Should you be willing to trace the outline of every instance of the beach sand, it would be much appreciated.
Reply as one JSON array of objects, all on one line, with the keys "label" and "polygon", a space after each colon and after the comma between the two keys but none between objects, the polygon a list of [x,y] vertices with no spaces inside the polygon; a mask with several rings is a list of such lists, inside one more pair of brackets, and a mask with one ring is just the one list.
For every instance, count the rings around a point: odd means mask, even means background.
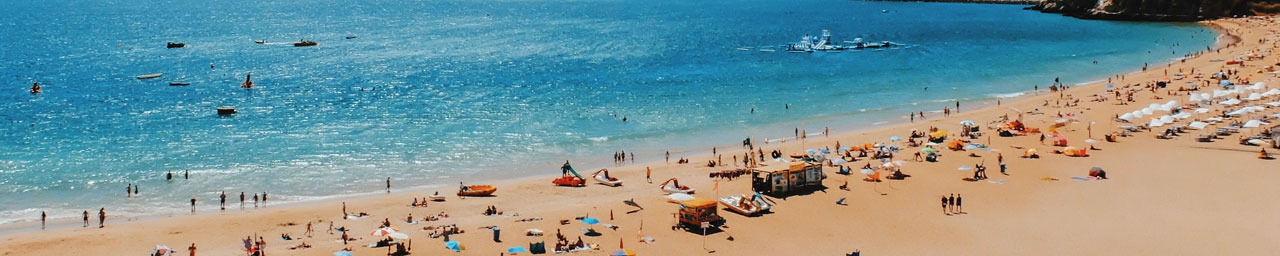
[{"label": "beach sand", "polygon": [[[511,247],[544,241],[551,250],[558,230],[573,240],[579,237],[600,249],[576,254],[599,255],[617,252],[619,243],[641,255],[841,255],[858,249],[867,255],[1196,255],[1280,255],[1280,204],[1276,204],[1274,181],[1280,180],[1280,161],[1256,159],[1258,147],[1236,144],[1233,136],[1211,143],[1194,142],[1195,131],[1169,141],[1154,138],[1160,129],[1120,138],[1118,143],[1100,142],[1088,157],[1076,158],[1048,153],[1057,147],[1042,145],[1037,134],[1009,138],[997,137],[987,124],[1004,114],[1016,119],[1018,113],[1039,109],[1044,115],[1023,114],[1026,126],[1045,130],[1058,119],[1057,112],[1072,113],[1077,121],[1059,129],[1073,146],[1083,146],[1092,121],[1092,138],[1102,141],[1103,134],[1118,130],[1112,116],[1171,99],[1186,103],[1187,97],[1140,91],[1130,105],[1114,105],[1118,101],[1092,102],[1090,95],[1099,94],[1112,98],[1101,82],[1071,88],[1065,92],[1082,99],[1076,107],[1053,107],[1059,94],[1042,90],[1002,106],[962,106],[964,111],[945,118],[931,113],[928,120],[859,130],[830,136],[810,135],[807,139],[756,145],[765,151],[780,150],[785,155],[807,149],[884,142],[891,136],[907,137],[909,129],[926,130],[932,126],[958,133],[960,120],[974,120],[981,126],[985,136],[973,142],[987,144],[1004,155],[1010,175],[1000,174],[994,152],[962,152],[943,149],[940,162],[915,162],[910,155],[919,148],[905,148],[895,159],[906,160],[903,171],[914,177],[876,183],[862,181],[863,175],[835,175],[836,168],[826,167],[825,190],[777,199],[771,213],[749,218],[720,209],[726,221],[723,231],[707,235],[672,229],[677,205],[665,202],[657,184],[671,177],[697,189],[696,197],[704,198],[751,193],[749,177],[717,181],[707,178],[709,172],[738,167],[705,168],[711,148],[688,164],[644,163],[608,169],[625,182],[620,188],[589,183],[585,188],[551,186],[556,170],[547,170],[548,176],[498,182],[495,197],[457,198],[453,184],[439,184],[447,202],[432,202],[425,208],[407,207],[412,198],[424,198],[436,189],[399,189],[390,194],[242,210],[235,203],[227,212],[140,220],[109,219],[106,228],[70,228],[16,233],[0,237],[0,255],[138,255],[148,253],[158,244],[169,245],[185,256],[190,243],[198,245],[198,255],[244,255],[241,238],[262,236],[267,241],[266,252],[273,255],[329,255],[344,247],[337,234],[325,231],[331,225],[351,229],[353,255],[385,255],[388,249],[362,247],[378,239],[369,235],[386,218],[410,238],[415,255],[498,255]],[[1280,26],[1257,19],[1223,19],[1206,23],[1239,37],[1239,43],[1218,53],[1209,53],[1169,67],[1169,73],[1192,67],[1204,75],[1224,68],[1225,62],[1259,48],[1274,52],[1276,40],[1270,33]],[[467,247],[462,253],[447,250],[442,239],[430,239],[422,227],[455,224],[466,232],[451,237]],[[1165,77],[1166,64],[1153,64],[1148,72],[1127,74],[1117,85],[1141,84]],[[1267,60],[1246,62],[1240,73],[1279,89],[1274,75],[1253,73],[1268,64]],[[963,195],[964,214],[943,215],[939,197],[953,193]],[[973,174],[956,168],[985,162],[991,181],[962,181]],[[583,236],[578,216],[600,218],[599,237]],[[1105,168],[1110,179],[1081,181],[1071,177],[1084,176],[1094,166]],[[1022,159],[1014,145],[1039,149],[1042,159]],[[341,218],[343,201],[351,212],[368,212],[370,217],[348,221]],[[725,163],[746,150],[720,147]],[[481,212],[490,204],[505,212],[504,216],[481,216]],[[422,218],[444,211],[451,217],[423,223]],[[530,237],[522,234],[531,227],[546,231],[545,237]],[[502,228],[501,243],[493,242],[490,224]],[[315,235],[309,239],[303,235],[307,222],[315,222]],[[645,182],[645,166],[653,168],[653,184]],[[785,163],[766,161],[764,169],[778,169]],[[645,209],[639,210],[622,202],[632,198]],[[303,241],[315,246],[307,249],[289,250]],[[419,224],[405,224],[404,219],[411,212]],[[654,244],[639,243],[641,236],[653,236]],[[868,163],[868,157],[849,164],[856,168]],[[282,241],[280,234],[289,232],[296,240]],[[543,220],[523,223],[515,220],[535,217]],[[836,189],[847,180],[850,190]],[[605,223],[620,226],[615,230],[602,227]],[[1268,108],[1264,113],[1275,114],[1278,108]],[[585,176],[596,170],[577,170]],[[844,197],[847,206],[834,203]],[[370,184],[370,191],[384,184]]]}]

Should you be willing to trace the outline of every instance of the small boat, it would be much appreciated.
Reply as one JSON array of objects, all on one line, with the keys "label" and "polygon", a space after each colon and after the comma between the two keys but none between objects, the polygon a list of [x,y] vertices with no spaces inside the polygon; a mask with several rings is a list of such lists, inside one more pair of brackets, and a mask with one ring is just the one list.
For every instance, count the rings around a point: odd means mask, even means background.
[{"label": "small boat", "polygon": [[189,86],[190,84],[191,83],[181,82],[170,82],[169,85],[172,86]]},{"label": "small boat", "polygon": [[253,41],[257,44],[264,44],[267,42],[264,40],[255,40]]},{"label": "small boat", "polygon": [[304,41],[297,42],[293,44],[296,48],[297,47],[316,46],[317,44],[316,42],[312,41],[302,40]]},{"label": "small boat", "polygon": [[437,192],[438,193],[428,196],[428,198],[432,201],[441,202],[445,201],[445,196],[437,194],[439,193]]},{"label": "small boat", "polygon": [[752,216],[769,210],[773,206],[766,201],[759,194],[755,194],[749,197],[745,195],[723,197],[719,199],[720,203],[730,210],[746,216]]},{"label": "small boat", "polygon": [[489,185],[471,185],[467,186],[462,186],[457,194],[459,196],[488,196],[496,192],[496,187]]},{"label": "small boat", "polygon": [[216,112],[220,115],[228,115],[235,114],[237,110],[233,107],[228,106],[224,106],[222,107],[218,107]]},{"label": "small boat", "polygon": [[185,47],[185,43],[178,43],[168,42],[167,44],[167,48],[181,48]]},{"label": "small boat", "polygon": [[353,35],[349,35],[344,38],[346,39],[354,39],[358,37],[354,35]]},{"label": "small boat", "polygon": [[151,79],[160,77],[164,74],[162,73],[152,73],[154,74],[149,74],[139,75],[135,78],[139,79]]},{"label": "small boat", "polygon": [[605,185],[610,186],[614,186],[614,187],[622,185],[622,180],[614,177],[610,177],[607,169],[602,169],[593,174],[593,178],[598,182]]},{"label": "small boat", "polygon": [[671,193],[676,193],[693,194],[695,191],[695,189],[687,186],[682,186],[678,184],[678,179],[672,178],[661,184],[661,188],[664,192]]}]

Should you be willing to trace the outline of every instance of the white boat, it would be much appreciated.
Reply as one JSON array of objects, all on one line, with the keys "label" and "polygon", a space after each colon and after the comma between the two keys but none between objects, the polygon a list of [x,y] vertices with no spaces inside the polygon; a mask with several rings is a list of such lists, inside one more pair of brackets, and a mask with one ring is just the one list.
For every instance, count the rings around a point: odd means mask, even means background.
[{"label": "white boat", "polygon": [[669,193],[676,193],[693,194],[695,191],[695,189],[687,186],[682,186],[678,184],[678,180],[672,178],[661,184],[661,188],[664,192]]},{"label": "white boat", "polygon": [[598,182],[605,185],[610,186],[614,186],[614,187],[622,185],[622,180],[618,179],[614,177],[609,177],[607,169],[602,169],[593,174],[593,178]]},{"label": "white boat", "polygon": [[746,216],[751,216],[763,212],[769,211],[772,205],[767,202],[764,198],[757,193],[749,197],[745,195],[723,197],[719,199],[720,204],[723,205],[733,211]]},{"label": "white boat", "polygon": [[440,201],[445,201],[445,196],[443,195],[441,195],[437,192],[433,194],[428,196],[429,199],[433,201],[442,202]]},{"label": "white boat", "polygon": [[154,74],[149,74],[139,75],[135,78],[139,79],[151,79],[160,77],[164,74],[162,73],[152,73]]}]

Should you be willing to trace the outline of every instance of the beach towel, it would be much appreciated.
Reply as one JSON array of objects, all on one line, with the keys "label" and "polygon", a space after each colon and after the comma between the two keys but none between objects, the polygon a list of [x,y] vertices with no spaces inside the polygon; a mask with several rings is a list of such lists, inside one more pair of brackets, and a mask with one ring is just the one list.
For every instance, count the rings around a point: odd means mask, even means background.
[{"label": "beach towel", "polygon": [[1091,179],[1083,177],[1075,176],[1071,178],[1074,179],[1083,181],[1087,181]]}]

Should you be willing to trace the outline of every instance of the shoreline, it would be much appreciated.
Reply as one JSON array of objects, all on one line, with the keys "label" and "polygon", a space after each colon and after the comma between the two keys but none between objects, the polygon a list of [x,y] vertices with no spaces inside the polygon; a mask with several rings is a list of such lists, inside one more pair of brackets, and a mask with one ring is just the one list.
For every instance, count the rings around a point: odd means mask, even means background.
[{"label": "shoreline", "polygon": [[[1041,92],[1049,93],[1047,88],[1038,90],[1027,90],[1001,94],[1004,95],[1017,94],[1011,97],[998,97],[993,93],[980,94],[981,98],[973,99],[969,98],[931,102],[936,103],[947,103],[959,100],[973,100],[965,103],[966,108],[974,106],[979,107],[965,112],[983,112],[998,107],[995,102],[1000,99],[1005,105],[1014,104],[1040,96]],[[848,125],[832,127],[833,132],[828,137],[837,137],[909,126],[913,123],[899,116],[885,119],[876,119],[852,123]],[[380,190],[375,190],[346,195],[315,196],[302,201],[279,201],[272,204],[278,207],[308,205],[337,202],[353,199],[369,199],[388,196]],[[7,223],[0,223],[0,236],[19,234],[40,231],[38,219],[26,219]],[[1211,47],[1218,49],[1227,47],[1240,42],[1239,37],[1211,21],[1200,21],[1195,23],[1220,32]],[[550,179],[557,177],[550,170],[545,174],[538,174],[501,178],[494,174],[486,175],[491,176],[471,183],[510,183],[529,180]],[[119,216],[130,222],[154,221],[191,215],[179,211],[174,213],[161,213],[126,216]],[[450,184],[435,183],[394,188],[393,196],[439,188],[451,189]],[[709,153],[692,153],[698,149],[682,147],[670,151],[673,157],[678,157],[705,159],[712,157]],[[76,216],[67,218],[50,218],[53,228],[46,230],[74,229],[78,219]],[[593,170],[599,168],[618,168],[665,164],[660,161],[650,161],[608,166],[594,166],[584,165],[582,170]],[[796,141],[797,137],[788,136],[780,138],[757,138],[765,144],[757,143],[758,148]],[[731,143],[717,144],[713,143],[700,148],[713,147],[733,152],[741,151],[739,144]],[[202,202],[205,206],[197,216],[218,214],[216,208]],[[1103,83],[1106,79],[1073,83],[1072,87]],[[937,119],[943,110],[926,110],[930,115],[930,120]],[[954,2],[952,1],[923,1],[871,0],[893,2]],[[1186,57],[1171,59],[1162,64],[1171,65]],[[823,136],[820,131],[807,133],[811,137]],[[1143,72],[1139,68],[1126,73],[1115,74],[1137,74]],[[847,116],[834,114],[826,119],[836,119]],[[773,142],[785,138],[785,142]],[[798,125],[795,121],[787,123]],[[956,112],[951,115],[956,115],[962,112]],[[247,207],[248,212],[254,210]],[[801,120],[813,119],[807,117]],[[554,159],[546,162],[556,162]]]},{"label": "shoreline", "polygon": [[[228,212],[224,214],[217,212],[192,216],[187,215],[132,221],[127,221],[123,223],[117,222],[109,222],[108,228],[116,226],[124,226],[125,229],[137,232],[146,232],[138,230],[147,230],[146,224],[161,224],[164,226],[177,227],[190,226],[190,224],[183,224],[191,220],[224,221],[236,221],[238,217],[250,217],[250,219],[255,219],[252,217],[268,217],[271,219],[297,219],[301,216],[315,216],[315,212],[336,212],[334,202],[349,199],[355,199],[368,202],[362,203],[372,209],[378,209],[379,204],[384,208],[398,206],[408,203],[405,199],[413,193],[429,190],[430,185],[424,186],[416,186],[405,188],[396,188],[392,194],[385,195],[375,192],[366,196],[360,196],[348,198],[336,198],[320,200],[309,202],[300,202],[295,205],[287,205],[274,207],[270,209]],[[581,201],[575,203],[567,200],[572,200],[574,194],[580,194],[589,193],[589,191],[606,191],[613,192],[618,190],[601,186],[590,182],[587,188],[562,189],[558,188],[548,188],[550,185],[539,179],[549,177],[555,177],[552,173],[545,176],[539,175],[528,177],[515,177],[493,182],[500,185],[503,189],[500,189],[496,198],[464,199],[458,199],[451,197],[447,202],[442,204],[448,204],[444,208],[454,207],[460,200],[465,208],[474,210],[480,208],[465,207],[468,206],[477,206],[476,203],[485,204],[477,201],[491,201],[496,200],[503,201],[507,201],[506,197],[512,197],[517,201],[524,201],[536,206],[541,205],[558,205],[558,203],[570,202],[569,205],[584,205]],[[947,122],[967,119],[984,120],[1002,110],[1004,108],[993,106],[985,106],[977,109],[960,112],[950,117],[936,117],[916,123],[897,123],[892,121],[897,118],[891,118],[887,124],[877,125],[872,125],[863,129],[855,129],[843,132],[832,133],[831,136],[811,137],[807,139],[815,145],[823,145],[830,144],[828,142],[842,138],[859,138],[863,141],[872,140],[877,140],[866,137],[871,134],[894,133],[901,134],[901,129],[931,125],[948,127],[955,126],[954,122],[948,123]],[[617,169],[619,175],[614,176],[622,176],[627,180],[636,183],[638,172],[643,172],[644,165],[655,165],[662,169],[672,168],[672,165],[658,162],[650,162],[646,163],[639,163],[610,168],[611,172]],[[714,157],[709,154],[694,154],[695,156],[690,158],[693,164],[687,165],[675,165],[674,168],[678,173],[674,175],[681,175],[682,180],[692,174],[696,177],[702,173],[692,173],[688,171],[689,169],[700,170],[707,169],[704,167],[699,167],[697,163]],[[1015,106],[1036,105],[1042,97],[1047,98],[1053,94],[1049,93],[1042,95],[1037,92],[1033,93],[1025,93],[1021,96],[1016,98],[1010,102],[1005,102],[1001,105],[1011,108]],[[81,229],[55,230],[48,232],[43,232],[35,235],[35,239],[29,237],[25,237],[21,240],[39,240],[39,238],[53,238],[59,235],[72,235],[85,232],[102,233],[103,231],[94,232],[95,229]],[[541,213],[548,215],[552,215],[563,216],[571,211],[552,206],[553,207],[530,207],[528,212],[535,213],[523,216],[537,216],[534,214]],[[1234,22],[1234,18],[1207,22],[1204,22],[1218,27],[1224,36],[1229,35],[1227,38],[1234,38],[1236,42],[1228,43],[1225,45],[1233,45],[1241,41],[1239,36],[1235,35],[1228,29],[1216,25],[1216,22]],[[759,148],[780,149],[798,148],[799,144],[793,139],[786,143],[772,144],[757,144]],[[1070,92],[1074,94],[1080,92],[1087,93],[1091,91],[1095,91],[1101,87],[1099,82],[1094,82],[1081,86],[1072,86]],[[1127,147],[1136,147],[1125,144],[1106,144],[1102,147],[1112,150],[1101,151],[1098,157],[1104,157],[1114,151],[1127,152],[1123,149]],[[766,216],[764,217],[753,218],[746,221],[740,220],[735,220],[733,229],[743,228],[750,229],[750,227],[746,227],[739,223],[762,222],[766,222],[769,220],[756,220],[759,219],[772,219]],[[526,187],[535,194],[535,198],[531,198],[524,194],[524,199],[530,199],[538,198],[534,201],[521,200],[522,193],[514,192],[518,189],[524,190]],[[898,183],[905,183],[897,186],[907,186],[906,189],[915,188],[912,185],[914,179],[927,179],[925,176],[902,182],[895,181],[887,184]],[[814,198],[819,196],[803,196],[788,198],[793,201],[806,202],[813,201]],[[916,175],[923,176],[939,175],[939,173],[923,170],[915,170],[910,172]],[[624,187],[624,192],[607,198],[614,198],[619,196],[634,195],[639,195],[636,191]],[[15,238],[16,234],[29,234],[25,232],[11,234],[7,233],[0,233],[0,239],[6,239],[6,241],[11,241]],[[944,161],[955,161],[952,159],[963,159],[961,153],[950,153],[950,151]],[[705,189],[710,187],[706,181],[696,181],[691,183],[701,189]],[[738,148],[727,147],[724,153],[731,154],[738,154],[744,151]],[[913,169],[917,166],[923,166],[927,167],[932,166],[938,169],[936,164],[926,163],[913,163],[909,164]],[[328,253],[329,251],[314,249],[309,249],[308,254],[322,255]],[[1188,62],[1196,62],[1203,61],[1208,58],[1208,54],[1189,59]],[[740,188],[744,185],[742,181],[738,181],[737,183],[729,182],[725,186],[729,187]],[[0,246],[0,251],[13,251],[15,244],[7,243],[11,245],[5,246]],[[672,244],[678,244],[681,242],[672,241],[679,239],[668,236],[662,241]],[[480,235],[469,235],[463,237],[468,238],[484,237],[485,233],[481,231],[472,231]],[[955,247],[955,241],[947,242],[943,241],[939,247]],[[751,241],[749,235],[735,232],[734,235],[739,236],[743,236],[742,240]],[[647,212],[662,212],[655,214],[659,216],[669,215],[663,210],[653,210]],[[805,207],[803,206],[797,206],[795,202],[790,201],[786,202],[786,207]],[[536,195],[548,195],[559,198],[545,199],[540,199]],[[1130,106],[1115,107],[1117,108],[1130,109],[1136,106],[1142,106],[1142,104],[1134,104]],[[1100,111],[1092,111],[1094,116],[1106,116],[1110,113],[1096,113]],[[599,244],[604,244],[609,248],[610,239],[603,239]],[[510,201],[502,207],[508,208],[522,208],[519,206],[512,207]],[[694,196],[704,197],[708,191],[704,190],[699,194]],[[633,242],[627,247],[631,248],[642,246]],[[449,184],[437,184],[442,189],[447,189]],[[902,208],[915,209],[917,206],[903,205]],[[914,216],[914,210],[900,215]],[[890,235],[888,239],[901,238],[901,235]],[[519,233],[518,229],[511,229],[503,227],[513,233]],[[1153,74],[1159,71],[1155,69],[1150,70],[1145,74]],[[936,212],[936,201],[929,206]],[[839,175],[831,175],[829,179],[840,179]],[[581,169],[584,175],[590,173],[589,169]],[[1079,135],[1080,131],[1077,127],[1072,135]],[[691,244],[696,247],[696,241],[686,242],[686,245]],[[244,234],[231,236],[223,239],[236,238]],[[1141,102],[1150,102],[1151,100],[1143,97]],[[206,242],[204,246],[226,246],[224,245],[212,245]],[[263,220],[255,220],[255,223],[263,224]],[[485,222],[482,220],[472,220],[471,223],[480,222]],[[480,243],[473,240],[469,244],[474,245]],[[860,188],[865,188],[871,185],[862,185],[859,183]],[[653,197],[651,193],[647,193],[643,196]],[[627,226],[635,226],[636,224],[628,222]],[[472,250],[480,250],[485,247],[481,246]],[[773,214],[776,215],[789,214],[784,212]],[[890,211],[896,213],[905,213],[900,210],[896,211]],[[1139,136],[1147,137],[1148,133],[1144,133]],[[1169,64],[1180,64],[1176,60]],[[1067,160],[1060,160],[1056,159],[1052,161],[1062,162]],[[176,243],[170,245],[184,245],[184,243]],[[658,251],[659,253],[666,252],[670,253],[674,251]],[[853,141],[847,141],[849,145],[853,145]],[[602,211],[598,211],[594,214],[603,214]],[[929,221],[924,221],[928,224],[936,224]],[[1050,109],[1044,109],[1045,113],[1051,111]],[[1170,99],[1182,100],[1182,97]],[[983,214],[975,211],[974,215]],[[790,233],[774,234],[777,235],[785,235]],[[733,249],[721,249],[728,250],[731,254]],[[653,203],[649,203],[645,205],[658,205]],[[578,227],[576,224],[567,227]],[[981,206],[982,202],[978,201],[978,206]],[[911,193],[909,192],[893,192],[896,193]],[[324,246],[329,247],[331,243],[328,243]],[[834,181],[828,181],[829,184],[833,184]],[[876,184],[876,189],[879,189],[879,184]],[[721,215],[732,215],[729,213],[725,213]],[[528,186],[542,186],[541,188]],[[646,190],[643,192],[652,192],[654,191]],[[375,215],[375,219],[382,216]],[[964,244],[964,241],[960,241],[959,244]],[[437,246],[423,246],[426,247],[439,247]],[[1220,38],[1219,43],[1224,42]],[[1091,101],[1089,105],[1095,105]],[[1012,149],[1008,153],[1013,154]],[[710,170],[716,170],[720,168],[714,168]],[[564,191],[576,191],[570,193]],[[471,212],[471,210],[467,210],[463,212]],[[549,221],[553,217],[547,217]],[[620,235],[624,238],[628,235]],[[660,243],[659,246],[667,246]],[[140,250],[143,248],[135,248],[134,249]],[[968,216],[959,218],[970,218]],[[1005,251],[1007,253],[1016,251]],[[143,243],[150,243],[149,240]],[[1135,138],[1134,141],[1141,140]],[[1135,143],[1140,144],[1143,142],[1136,142]],[[646,200],[649,202],[656,200]],[[377,220],[367,220],[367,222]],[[1082,113],[1089,110],[1085,109]],[[980,116],[985,118],[976,118]],[[1094,119],[1101,121],[1103,119]],[[831,185],[827,187],[836,187]],[[1032,190],[1033,193],[1038,190]],[[787,211],[781,209],[778,211]],[[947,224],[938,224],[944,226]],[[1082,250],[1077,247],[1076,250]],[[70,222],[74,223],[74,219]],[[660,226],[663,224],[655,224]],[[576,215],[577,213],[570,213]],[[1263,238],[1268,237],[1264,235]]]}]

